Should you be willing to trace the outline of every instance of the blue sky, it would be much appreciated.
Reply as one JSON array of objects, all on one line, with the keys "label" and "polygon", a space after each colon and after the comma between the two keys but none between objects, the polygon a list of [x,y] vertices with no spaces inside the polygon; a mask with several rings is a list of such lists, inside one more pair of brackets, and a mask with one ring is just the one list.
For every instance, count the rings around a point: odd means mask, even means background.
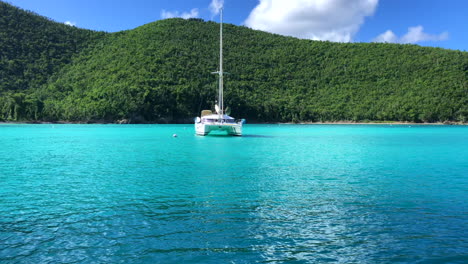
[{"label": "blue sky", "polygon": [[215,7],[223,4],[225,9],[225,22],[249,27],[275,33],[303,38],[347,42],[370,42],[375,41],[401,43],[413,43],[424,46],[431,46],[468,51],[468,35],[465,28],[468,23],[468,1],[463,0],[270,0],[114,0],[9,0],[7,2],[24,9],[30,10],[59,22],[68,22],[82,28],[112,32],[134,28],[150,22],[173,16],[202,18],[206,20],[218,20]]}]

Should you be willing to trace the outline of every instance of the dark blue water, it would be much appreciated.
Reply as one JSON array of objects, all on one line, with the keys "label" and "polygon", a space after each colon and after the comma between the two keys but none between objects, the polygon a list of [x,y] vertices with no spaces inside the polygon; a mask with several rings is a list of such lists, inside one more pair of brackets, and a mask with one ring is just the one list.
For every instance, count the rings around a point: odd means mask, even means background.
[{"label": "dark blue water", "polygon": [[0,125],[0,263],[364,263],[468,263],[468,127],[464,126],[246,125],[243,137],[196,137],[190,125]]}]

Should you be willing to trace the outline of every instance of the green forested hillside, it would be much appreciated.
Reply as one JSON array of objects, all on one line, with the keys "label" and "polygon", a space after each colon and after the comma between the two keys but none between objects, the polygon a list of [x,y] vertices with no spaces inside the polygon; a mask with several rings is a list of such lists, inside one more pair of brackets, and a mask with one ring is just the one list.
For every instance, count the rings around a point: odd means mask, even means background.
[{"label": "green forested hillside", "polygon": [[106,33],[80,29],[52,21],[31,12],[25,11],[0,1],[0,114],[0,118],[9,119],[27,119],[40,117],[39,108],[27,114],[26,112],[41,106],[30,93],[48,82],[49,77],[71,61],[72,56],[101,37]]},{"label": "green forested hillside", "polygon": [[[233,25],[225,25],[225,69],[231,73],[226,79],[226,104],[232,107],[233,116],[258,121],[282,122],[295,121],[412,121],[417,122],[468,121],[468,53],[464,52],[408,45],[367,43],[337,43],[303,40],[271,34]],[[41,55],[50,65],[46,74],[31,74],[21,79],[21,74],[10,76],[2,58],[0,75],[25,84],[21,86],[6,85],[3,80],[0,84],[0,118],[7,120],[33,120],[91,122],[100,121],[113,122],[123,119],[139,122],[175,122],[189,120],[202,110],[212,108],[216,94],[216,76],[209,73],[217,70],[218,50],[218,23],[197,20],[170,19],[154,22],[132,30],[109,34],[98,33],[61,25],[16,9],[28,19],[44,21],[81,37],[82,41],[63,52],[63,57]],[[29,65],[37,63],[36,58],[10,55],[9,60],[22,60],[25,66],[16,70],[25,76]],[[0,25],[0,33],[12,39],[16,31]],[[1,45],[0,54],[15,54],[16,48]],[[49,45],[68,47],[67,42],[48,38]],[[30,54],[26,43],[20,54]],[[39,37],[48,35],[38,30]],[[6,10],[15,8],[5,5]]]}]

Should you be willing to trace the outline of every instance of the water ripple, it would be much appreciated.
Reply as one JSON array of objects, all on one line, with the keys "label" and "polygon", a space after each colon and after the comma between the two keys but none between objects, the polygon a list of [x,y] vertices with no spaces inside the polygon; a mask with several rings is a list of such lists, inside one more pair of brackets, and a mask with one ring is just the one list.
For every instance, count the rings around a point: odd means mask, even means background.
[{"label": "water ripple", "polygon": [[[93,126],[56,125],[54,129],[47,125],[16,125],[1,128],[0,168],[0,263],[308,263],[468,263],[468,208],[466,203],[468,183],[468,132],[466,127],[433,127],[415,128],[376,126],[246,126],[246,137],[232,139],[227,137],[196,137],[187,132],[188,126]],[[179,134],[176,141],[170,136],[174,133]]]}]

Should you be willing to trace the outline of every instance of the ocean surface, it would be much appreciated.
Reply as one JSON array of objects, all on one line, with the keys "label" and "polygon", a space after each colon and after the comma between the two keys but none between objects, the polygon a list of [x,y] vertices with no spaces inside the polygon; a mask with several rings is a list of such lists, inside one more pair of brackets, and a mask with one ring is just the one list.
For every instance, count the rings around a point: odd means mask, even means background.
[{"label": "ocean surface", "polygon": [[210,136],[204,137],[195,136],[193,125],[26,125],[0,124],[0,263],[322,263],[468,263],[468,126],[362,125],[245,125],[243,137]]}]

